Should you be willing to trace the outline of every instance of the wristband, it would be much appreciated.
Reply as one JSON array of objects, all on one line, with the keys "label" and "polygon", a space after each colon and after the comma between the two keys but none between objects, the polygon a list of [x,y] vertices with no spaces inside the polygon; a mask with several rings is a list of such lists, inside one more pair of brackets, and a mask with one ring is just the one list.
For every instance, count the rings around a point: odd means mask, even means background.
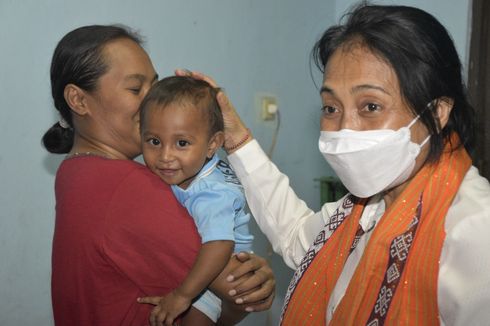
[{"label": "wristband", "polygon": [[228,152],[238,148],[239,147],[245,143],[250,137],[250,131],[247,127],[247,132],[245,136],[238,142],[236,144],[229,147],[224,147],[224,149]]}]

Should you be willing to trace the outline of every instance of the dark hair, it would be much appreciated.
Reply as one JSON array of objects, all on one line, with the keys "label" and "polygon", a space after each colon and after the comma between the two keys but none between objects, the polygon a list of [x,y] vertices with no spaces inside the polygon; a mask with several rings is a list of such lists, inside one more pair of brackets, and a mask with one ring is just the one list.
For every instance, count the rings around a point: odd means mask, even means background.
[{"label": "dark hair", "polygon": [[140,106],[140,124],[143,125],[149,104],[154,103],[158,104],[162,108],[166,108],[170,103],[180,102],[184,103],[188,101],[197,108],[203,111],[207,119],[210,135],[212,135],[219,131],[223,131],[224,125],[222,114],[216,98],[219,88],[215,88],[205,81],[196,79],[191,77],[179,76],[172,76],[163,79],[153,85],[143,100]]},{"label": "dark hair", "polygon": [[71,127],[63,128],[58,121],[44,134],[42,141],[46,149],[52,153],[68,153],[73,146],[74,134],[71,110],[64,97],[64,91],[67,84],[73,84],[87,91],[94,91],[97,87],[97,83],[100,77],[108,71],[108,65],[102,53],[104,46],[111,41],[123,38],[129,39],[141,45],[142,41],[138,35],[124,26],[116,25],[92,25],[78,28],[68,33],[59,41],[53,54],[50,74],[52,95],[55,107],[61,116]]},{"label": "dark hair", "polygon": [[[369,5],[364,2],[355,7],[351,12],[344,16],[345,24],[333,26],[326,30],[313,49],[312,56],[317,67],[324,72],[329,59],[334,52],[343,46],[357,43],[367,47],[371,51],[389,64],[394,70],[398,79],[402,96],[415,115],[420,114],[420,118],[431,134],[428,161],[433,162],[440,158],[445,141],[449,141],[453,132],[458,134],[461,142],[452,148],[454,149],[462,145],[471,152],[474,139],[474,110],[468,101],[461,71],[461,63],[452,40],[446,29],[430,14],[419,9],[405,6],[389,6]],[[432,110],[440,99],[453,101],[453,107],[447,124],[444,129],[440,130],[436,113]]]}]

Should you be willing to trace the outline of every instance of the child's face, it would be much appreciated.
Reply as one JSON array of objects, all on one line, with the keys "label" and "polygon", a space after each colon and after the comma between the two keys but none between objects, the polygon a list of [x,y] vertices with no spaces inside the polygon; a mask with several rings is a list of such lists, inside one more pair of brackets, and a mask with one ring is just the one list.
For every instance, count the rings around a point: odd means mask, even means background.
[{"label": "child's face", "polygon": [[222,132],[210,136],[207,120],[202,112],[190,104],[182,103],[172,103],[163,108],[157,108],[158,104],[150,103],[147,109],[145,120],[142,124],[142,149],[145,163],[152,171],[168,184],[175,184],[185,189],[204,165],[206,158],[210,158],[221,145]]}]

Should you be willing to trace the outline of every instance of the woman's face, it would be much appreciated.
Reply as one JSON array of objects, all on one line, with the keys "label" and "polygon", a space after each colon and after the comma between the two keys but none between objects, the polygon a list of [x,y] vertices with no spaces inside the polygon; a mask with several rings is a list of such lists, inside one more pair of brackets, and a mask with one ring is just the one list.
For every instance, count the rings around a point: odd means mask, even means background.
[{"label": "woman's face", "polygon": [[127,39],[118,39],[107,44],[103,50],[103,56],[110,69],[98,80],[97,90],[88,95],[87,99],[90,107],[92,127],[89,135],[112,155],[118,158],[131,159],[140,154],[141,150],[139,126],[139,106],[143,98],[157,78],[154,68],[146,52],[134,41]]},{"label": "woman's face", "polygon": [[[375,55],[367,48],[358,44],[351,44],[340,48],[333,53],[325,68],[324,79],[321,91],[321,95],[323,106],[323,111],[321,119],[321,130],[328,131],[337,131],[343,129],[349,129],[358,131],[378,129],[389,129],[396,130],[409,124],[415,117],[401,96],[398,80],[394,71],[387,63]],[[427,137],[427,131],[423,123],[417,122],[411,129],[413,142],[421,143]]]},{"label": "woman's face", "polygon": [[[359,44],[351,44],[339,48],[333,54],[326,65],[321,93],[323,107],[321,121],[321,131],[338,131],[342,129],[348,129],[359,131],[382,129],[389,129],[396,130],[409,124],[415,117],[401,95],[398,79],[391,66],[374,54],[367,48]],[[424,124],[418,120],[410,129],[412,142],[420,144],[425,140],[429,133]],[[419,170],[426,160],[430,147],[427,143],[421,150],[416,160],[413,175]]]}]

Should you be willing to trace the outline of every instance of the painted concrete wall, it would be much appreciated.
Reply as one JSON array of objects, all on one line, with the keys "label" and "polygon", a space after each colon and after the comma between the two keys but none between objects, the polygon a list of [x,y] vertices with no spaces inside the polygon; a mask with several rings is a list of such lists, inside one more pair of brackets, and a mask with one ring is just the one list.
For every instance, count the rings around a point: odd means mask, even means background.
[{"label": "painted concrete wall", "polygon": [[[87,1],[37,0],[0,0],[0,149],[0,208],[0,325],[52,324],[50,300],[50,257],[54,218],[54,203],[53,188],[55,171],[63,157],[48,154],[41,146],[40,140],[45,130],[57,120],[50,96],[49,67],[52,52],[58,40],[71,29],[86,24],[122,23],[137,29],[146,37],[148,51],[160,76],[171,75],[174,68],[181,67],[203,71],[213,76],[227,91],[246,122],[265,149],[269,148],[275,124],[260,120],[256,103],[257,94],[271,94],[277,97],[282,119],[277,145],[272,158],[289,177],[296,192],[314,209],[320,209],[319,188],[314,178],[331,174],[331,170],[317,152],[318,123],[320,100],[310,74],[309,56],[312,45],[324,29],[333,23],[352,2],[316,0],[301,1],[287,0],[205,0],[149,0],[137,3],[125,0]],[[437,16],[449,28],[465,61],[467,56],[468,1],[444,0],[427,1],[413,0],[396,2],[422,7]],[[255,229],[257,236],[256,251],[271,260],[278,278],[278,297],[271,312],[250,315],[241,325],[276,325],[284,291],[292,273],[277,256],[270,254],[267,242]]]}]

